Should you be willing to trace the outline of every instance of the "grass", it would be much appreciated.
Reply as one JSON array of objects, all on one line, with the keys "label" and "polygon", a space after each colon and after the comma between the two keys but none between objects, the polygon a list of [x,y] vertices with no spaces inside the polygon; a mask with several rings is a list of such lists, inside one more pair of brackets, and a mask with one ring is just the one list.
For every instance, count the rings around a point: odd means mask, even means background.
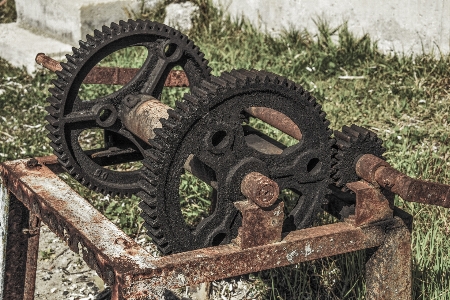
[{"label": "grass", "polygon": [[[376,44],[368,36],[353,37],[344,24],[338,28],[329,28],[325,22],[318,20],[319,34],[314,36],[307,32],[291,30],[278,39],[260,33],[245,21],[233,22],[209,6],[205,0],[195,0],[202,7],[196,24],[189,34],[204,53],[216,75],[234,68],[263,69],[285,76],[299,83],[313,94],[323,106],[334,130],[353,123],[372,129],[383,139],[388,161],[399,170],[413,177],[450,184],[450,57],[425,54],[414,57],[398,55],[383,55],[377,49]],[[0,60],[0,161],[51,154],[45,130],[46,100],[52,74],[42,70],[32,77]],[[267,271],[256,274],[264,299],[364,299],[364,251]],[[450,221],[448,209],[411,203],[396,198],[396,205],[414,215],[413,246],[413,299],[450,299]],[[73,187],[129,234],[135,236],[141,231],[141,221],[138,216],[137,199],[111,199],[97,195],[67,179]],[[195,200],[198,209],[185,210],[192,223],[207,211],[208,203]],[[165,102],[173,106],[174,100],[180,98],[183,91],[166,89],[163,96]],[[162,21],[164,11],[160,8],[155,12],[144,12],[144,15]],[[193,192],[206,197],[209,193],[194,184],[185,184]],[[338,78],[345,75],[363,76],[364,80],[346,80]],[[332,37],[337,37],[338,43],[333,42]]]}]

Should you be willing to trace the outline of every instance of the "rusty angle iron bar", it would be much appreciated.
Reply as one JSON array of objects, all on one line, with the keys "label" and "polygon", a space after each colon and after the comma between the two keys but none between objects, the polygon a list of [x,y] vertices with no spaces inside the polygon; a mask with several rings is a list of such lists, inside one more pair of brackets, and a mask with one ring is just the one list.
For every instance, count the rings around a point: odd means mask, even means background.
[{"label": "rusty angle iron bar", "polygon": [[0,164],[0,174],[7,189],[35,215],[48,225],[51,230],[68,243],[71,250],[75,252],[81,251],[86,262],[109,285],[113,286],[113,299],[161,299],[168,290],[188,285],[231,277],[267,269],[283,266],[382,245],[389,230],[405,227],[399,218],[393,218],[361,227],[356,227],[349,223],[344,222],[290,232],[281,242],[244,249],[232,244],[217,246],[173,255],[160,258],[154,258],[75,192],[50,169],[58,170],[56,158],[53,156],[31,160],[18,160]]},{"label": "rusty angle iron bar", "polygon": [[[95,65],[85,78],[83,82],[85,84],[99,84],[122,85],[126,84],[139,72],[138,68],[103,67],[102,67],[96,66]],[[165,82],[165,87],[188,87],[189,83],[188,79],[184,71],[178,70],[171,70]],[[39,53],[36,57],[36,62],[49,70],[54,72],[63,70],[61,64],[43,53]]]}]

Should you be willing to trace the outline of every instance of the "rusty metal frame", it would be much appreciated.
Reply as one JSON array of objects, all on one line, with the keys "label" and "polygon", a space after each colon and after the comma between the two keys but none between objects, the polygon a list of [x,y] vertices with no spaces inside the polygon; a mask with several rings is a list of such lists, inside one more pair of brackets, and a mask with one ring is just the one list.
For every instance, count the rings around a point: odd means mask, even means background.
[{"label": "rusty metal frame", "polygon": [[[13,202],[22,207],[20,220],[10,204],[10,219],[9,224],[19,235],[8,237],[3,299],[33,299],[36,264],[39,220],[48,225],[50,229],[66,242],[72,251],[80,252],[86,262],[112,289],[112,299],[164,299],[174,288],[225,278],[359,250],[375,248],[366,265],[366,299],[411,299],[411,259],[409,215],[395,208],[393,217],[388,217],[383,220],[376,220],[358,227],[351,221],[305,229],[291,232],[280,242],[243,249],[234,244],[213,247],[157,258],[153,257],[75,192],[56,175],[62,171],[54,156],[26,160],[18,160],[0,164],[0,173],[3,184],[7,189]],[[18,262],[18,254],[26,267],[14,273],[14,262]],[[15,239],[28,242],[28,247],[17,248],[10,240]],[[15,278],[14,283],[8,280],[9,273]],[[12,286],[23,294],[11,291]]]}]

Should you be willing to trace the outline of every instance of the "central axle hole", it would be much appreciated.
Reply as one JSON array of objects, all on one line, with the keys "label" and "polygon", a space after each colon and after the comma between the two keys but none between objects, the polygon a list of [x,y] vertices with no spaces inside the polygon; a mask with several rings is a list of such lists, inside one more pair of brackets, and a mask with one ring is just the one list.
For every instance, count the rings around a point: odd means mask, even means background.
[{"label": "central axle hole", "polygon": [[219,146],[224,140],[226,138],[227,134],[225,131],[221,130],[213,134],[212,139],[212,145],[215,147]]},{"label": "central axle hole", "polygon": [[101,110],[101,111],[99,115],[99,119],[103,122],[104,122],[111,116],[112,112],[112,111],[108,109],[105,109]]}]

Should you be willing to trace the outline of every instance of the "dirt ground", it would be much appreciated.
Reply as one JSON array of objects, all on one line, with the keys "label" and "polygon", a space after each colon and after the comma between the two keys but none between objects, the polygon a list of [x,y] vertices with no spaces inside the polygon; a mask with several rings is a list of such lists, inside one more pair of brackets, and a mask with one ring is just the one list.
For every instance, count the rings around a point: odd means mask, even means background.
[{"label": "dirt ground", "polygon": [[[47,226],[43,225],[40,232],[39,257],[37,269],[35,299],[38,300],[59,300],[63,299],[72,300],[109,300],[109,289],[95,272],[88,267],[79,255],[71,251],[66,244],[55,235]],[[217,299],[240,300],[260,299],[260,293],[251,282],[255,281],[242,277],[213,282],[196,287],[188,287],[175,291],[180,300],[213,300]],[[146,238],[142,236],[135,240],[150,253],[156,257],[158,253],[155,246],[151,243],[146,242]]]}]

